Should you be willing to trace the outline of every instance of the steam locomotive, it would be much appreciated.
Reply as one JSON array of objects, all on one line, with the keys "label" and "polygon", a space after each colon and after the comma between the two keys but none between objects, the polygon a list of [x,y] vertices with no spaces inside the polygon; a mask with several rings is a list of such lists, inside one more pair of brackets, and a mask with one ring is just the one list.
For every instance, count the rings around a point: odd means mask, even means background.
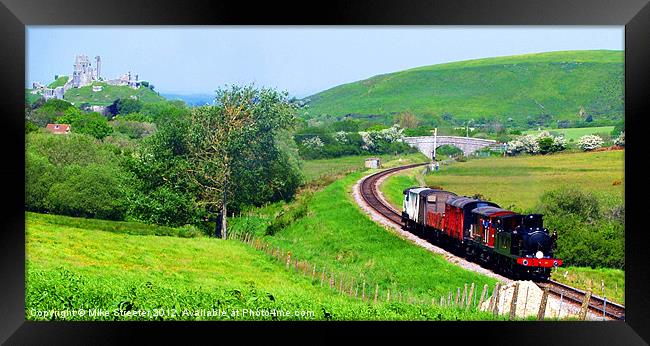
[{"label": "steam locomotive", "polygon": [[504,209],[492,202],[458,195],[452,192],[436,189],[417,187],[411,187],[403,191],[402,223],[406,230],[429,239],[445,249],[514,279],[546,280],[550,275],[551,269],[562,265],[562,260],[554,258],[553,253],[556,246],[557,233],[550,234],[543,226],[543,214],[520,214]]}]

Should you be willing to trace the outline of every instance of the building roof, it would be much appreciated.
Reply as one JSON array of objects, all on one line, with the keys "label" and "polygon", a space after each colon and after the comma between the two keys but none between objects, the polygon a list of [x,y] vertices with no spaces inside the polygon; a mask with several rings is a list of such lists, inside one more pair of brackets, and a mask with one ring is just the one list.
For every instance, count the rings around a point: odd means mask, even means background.
[{"label": "building roof", "polygon": [[490,216],[496,214],[502,214],[500,215],[509,214],[514,214],[514,212],[500,208],[492,206],[484,206],[486,207],[481,207],[473,209],[472,212],[479,215],[486,216]]},{"label": "building roof", "polygon": [[495,203],[491,202],[477,199],[470,198],[465,196],[459,196],[457,197],[450,197],[446,203],[455,207],[460,208],[464,208],[469,205],[474,206],[480,204],[484,204],[487,206],[500,207]]},{"label": "building roof", "polygon": [[53,133],[58,134],[66,133],[70,132],[70,125],[68,124],[46,124],[46,129]]}]

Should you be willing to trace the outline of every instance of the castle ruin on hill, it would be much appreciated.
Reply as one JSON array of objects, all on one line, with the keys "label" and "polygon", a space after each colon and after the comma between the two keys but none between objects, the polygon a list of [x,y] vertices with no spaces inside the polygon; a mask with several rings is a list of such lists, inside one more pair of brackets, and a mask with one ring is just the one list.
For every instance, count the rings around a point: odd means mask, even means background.
[{"label": "castle ruin on hill", "polygon": [[[59,86],[54,88],[50,88],[38,82],[33,83],[32,94],[41,94],[46,100],[54,98],[57,99],[63,99],[66,92],[72,88],[79,88],[89,86],[96,82],[102,82],[108,85],[121,86],[127,86],[136,89],[141,85],[137,74],[132,74],[130,71],[114,79],[105,80],[101,75],[101,56],[95,56],[95,66],[93,67],[89,58],[85,55],[76,55],[73,67],[73,71],[72,76],[68,75],[68,80],[63,86]],[[101,86],[94,85],[92,90],[95,92],[102,90]]]}]

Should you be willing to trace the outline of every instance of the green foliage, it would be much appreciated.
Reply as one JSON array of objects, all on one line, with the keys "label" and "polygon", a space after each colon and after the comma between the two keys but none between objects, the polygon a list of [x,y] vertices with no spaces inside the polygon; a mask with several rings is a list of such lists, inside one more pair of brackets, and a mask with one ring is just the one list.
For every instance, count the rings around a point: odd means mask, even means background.
[{"label": "green foliage", "polygon": [[32,121],[26,119],[25,122],[25,134],[32,133],[30,132],[35,132],[39,130],[39,127]]},{"label": "green foliage", "polygon": [[102,139],[109,135],[113,132],[113,128],[108,124],[108,120],[103,116],[96,112],[85,113],[75,108],[68,108],[61,117],[57,118],[57,122],[64,124],[71,124],[71,132],[86,134],[90,135],[98,139]]},{"label": "green foliage", "polygon": [[193,176],[200,188],[201,201],[210,208],[219,209],[223,206],[223,195],[225,190],[228,200],[228,205],[236,210],[240,210],[244,205],[260,205],[268,201],[292,198],[301,180],[299,169],[278,144],[278,135],[291,128],[294,124],[296,105],[289,102],[287,92],[279,92],[272,89],[257,89],[251,86],[233,86],[217,90],[214,106],[192,108],[187,139]]},{"label": "green foliage", "polygon": [[150,135],[154,133],[156,129],[155,124],[146,122],[134,121],[119,119],[115,119],[110,122],[114,132],[120,133],[125,135],[132,139],[139,139]]},{"label": "green foliage", "polygon": [[124,219],[130,187],[128,174],[118,165],[119,158],[110,146],[96,142],[92,137],[78,134],[71,134],[64,136],[41,133],[30,133],[27,137],[25,199],[27,210],[46,212],[75,216],[93,217],[118,220]]},{"label": "green foliage", "polygon": [[26,119],[34,123],[39,127],[45,127],[49,123],[54,123],[57,118],[63,116],[64,112],[70,109],[74,109],[72,105],[68,102],[62,100],[54,99],[50,99],[44,103],[39,107],[32,110],[26,110]]},{"label": "green foliage", "polygon": [[438,155],[453,156],[458,156],[463,154],[462,150],[455,146],[451,145],[442,145],[436,150],[436,154]]},{"label": "green foliage", "polygon": [[94,164],[90,164],[84,167],[73,165],[63,167],[60,177],[65,179],[53,182],[46,199],[46,206],[48,210],[52,210],[59,214],[103,219],[120,220],[124,218],[127,206],[125,202],[127,194],[126,183],[118,168],[114,167]]},{"label": "green foliage", "polygon": [[201,217],[201,211],[196,201],[197,187],[191,180],[187,171],[189,167],[187,160],[189,152],[185,142],[187,134],[187,123],[184,119],[176,118],[163,122],[156,133],[144,139],[135,156],[126,159],[126,167],[134,176],[134,193],[129,202],[129,217],[137,220],[161,225],[176,226],[197,223]]},{"label": "green foliage", "polygon": [[558,242],[556,256],[563,259],[567,265],[579,266],[604,267],[623,269],[624,265],[624,216],[617,219],[604,216],[608,213],[603,211],[598,199],[591,193],[574,188],[563,188],[545,193],[541,198],[541,203],[538,209],[545,214],[545,223],[547,228],[557,230],[558,234]]},{"label": "green foliage", "polygon": [[360,121],[352,119],[343,119],[345,120],[333,122],[329,127],[332,133],[333,132],[338,132],[342,131],[345,132],[358,132],[360,129]]},{"label": "green foliage", "polygon": [[[481,59],[426,66],[372,77],[368,79],[335,87],[306,98],[308,106],[302,113],[307,118],[322,119],[325,115],[342,116],[349,114],[364,115],[376,115],[378,120],[382,121],[404,111],[410,111],[425,122],[436,115],[443,114],[443,120],[449,124],[460,125],[469,119],[478,119],[484,116],[506,123],[511,127],[525,127],[555,124],[558,119],[590,124],[619,121],[624,113],[623,92],[623,51],[586,50],[543,53]],[[592,118],[592,123],[577,118],[576,114],[581,105]]]},{"label": "green foliage", "polygon": [[116,102],[117,110],[118,114],[124,114],[137,113],[141,111],[143,106],[143,102],[139,100],[135,100],[130,98],[126,98],[124,99],[118,99]]},{"label": "green foliage", "polygon": [[625,131],[625,126],[624,121],[620,121],[622,122],[617,123],[615,127],[611,130],[610,135],[614,137],[617,137],[622,134],[621,133]]}]

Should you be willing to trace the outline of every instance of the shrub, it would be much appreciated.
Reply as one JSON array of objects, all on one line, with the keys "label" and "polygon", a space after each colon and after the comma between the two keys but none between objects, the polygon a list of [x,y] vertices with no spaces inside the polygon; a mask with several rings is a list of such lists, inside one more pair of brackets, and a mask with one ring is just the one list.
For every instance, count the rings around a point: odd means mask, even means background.
[{"label": "shrub", "polygon": [[547,131],[543,131],[536,135],[527,135],[521,136],[514,140],[507,143],[507,153],[510,155],[515,155],[520,153],[537,154],[546,154],[561,151],[566,148],[566,144],[564,138],[560,136],[555,136]]},{"label": "shrub", "polygon": [[97,112],[83,113],[79,110],[75,108],[70,108],[65,111],[63,116],[60,117],[56,120],[60,123],[71,124],[71,132],[86,134],[90,135],[98,139],[102,139],[112,133],[113,131],[106,118]]},{"label": "shrub", "polygon": [[625,146],[625,131],[621,132],[619,136],[615,139],[614,144],[618,146]]},{"label": "shrub", "polygon": [[126,135],[132,139],[137,139],[145,137],[150,135],[154,133],[156,129],[155,124],[147,122],[133,121],[123,120],[114,120],[110,122],[114,132],[122,133]]},{"label": "shrub", "polygon": [[579,140],[578,145],[583,151],[588,151],[593,150],[599,148],[603,145],[603,140],[601,137],[594,135],[584,135],[586,136],[582,136]]},{"label": "shrub", "polygon": [[623,268],[624,264],[624,206],[619,206],[603,211],[597,199],[593,194],[573,188],[568,188],[548,192],[542,195],[538,209],[545,215],[545,226],[550,230],[556,230],[558,234],[556,257],[561,258],[565,261],[565,265],[576,266]]},{"label": "shrub", "polygon": [[65,167],[62,175],[63,179],[52,184],[46,199],[46,206],[48,210],[58,214],[114,220],[123,220],[126,209],[126,197],[127,193],[124,182],[120,181],[123,177],[115,170],[110,167],[91,164],[85,167],[73,165]]}]

